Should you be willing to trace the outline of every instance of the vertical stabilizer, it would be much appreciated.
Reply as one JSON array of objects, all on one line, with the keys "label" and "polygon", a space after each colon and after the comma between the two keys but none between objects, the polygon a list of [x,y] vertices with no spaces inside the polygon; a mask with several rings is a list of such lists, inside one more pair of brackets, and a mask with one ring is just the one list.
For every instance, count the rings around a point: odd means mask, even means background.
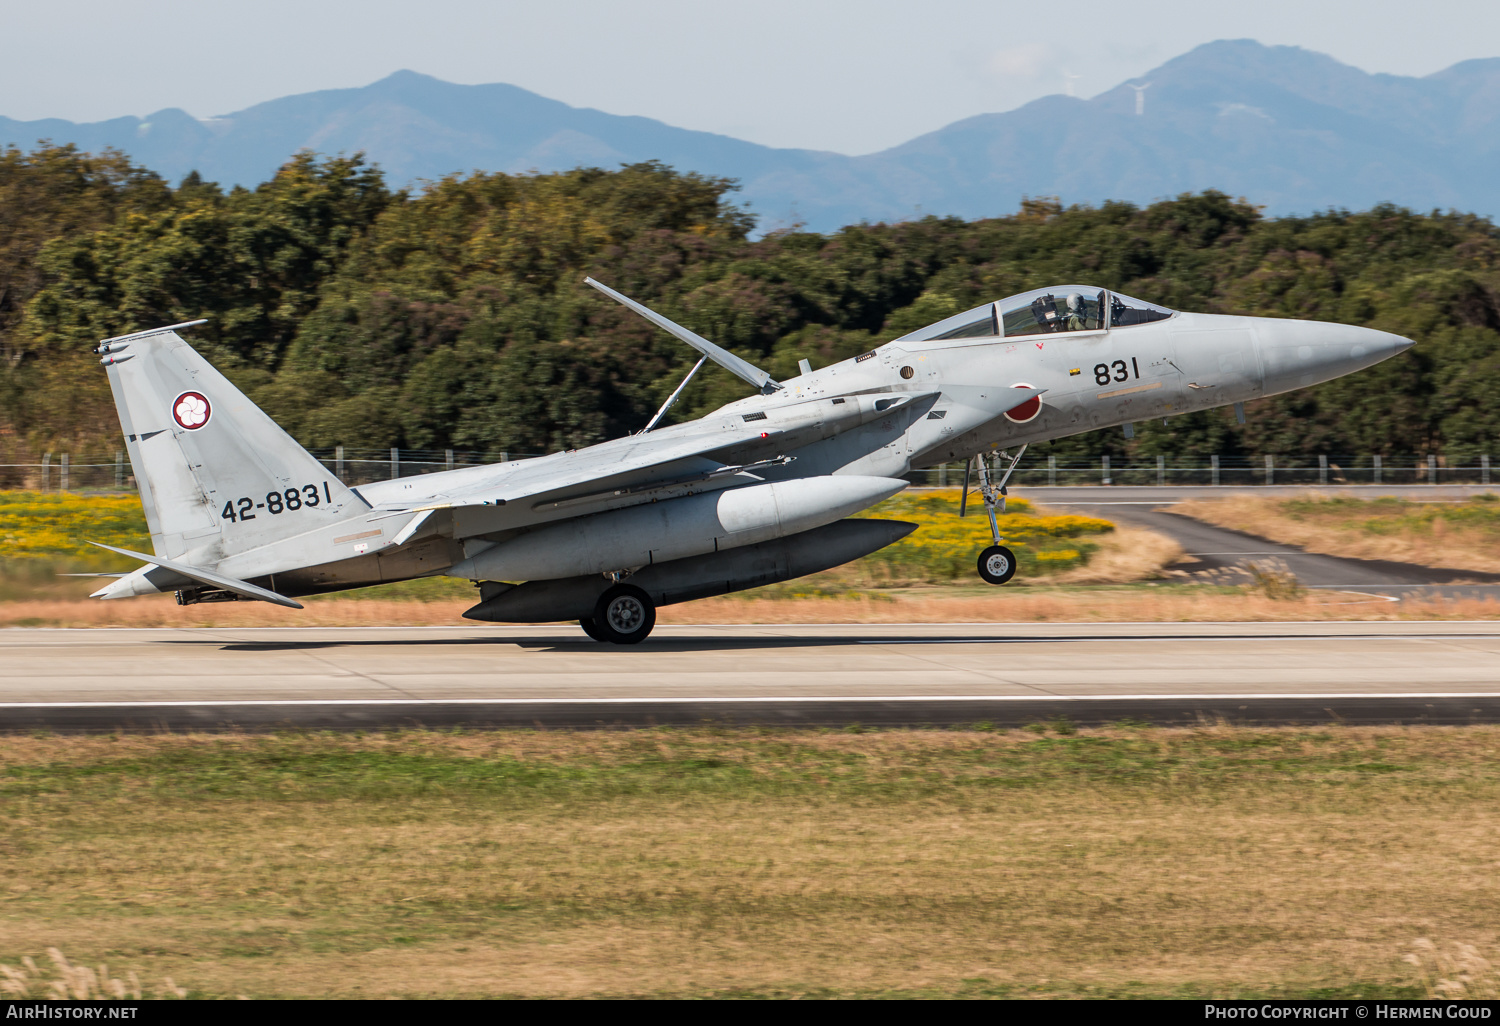
[{"label": "vertical stabilizer", "polygon": [[156,555],[209,567],[224,558],[305,533],[365,510],[369,507],[184,341],[173,329],[192,326],[187,323],[102,341],[97,350],[108,375]]}]

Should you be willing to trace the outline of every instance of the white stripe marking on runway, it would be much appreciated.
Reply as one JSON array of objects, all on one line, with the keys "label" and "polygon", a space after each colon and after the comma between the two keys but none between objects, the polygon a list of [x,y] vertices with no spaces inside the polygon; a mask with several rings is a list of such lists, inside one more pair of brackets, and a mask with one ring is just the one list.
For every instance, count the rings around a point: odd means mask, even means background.
[{"label": "white stripe marking on runway", "polygon": [[[1176,635],[1156,634],[1131,637],[1111,635],[1042,635],[1014,637],[856,639],[854,643],[868,645],[943,645],[966,644],[1011,644],[1094,640],[1150,642],[1167,639],[1194,641],[1296,641],[1311,642],[1365,640],[1500,640],[1500,635],[1492,634],[1355,634],[1299,635],[1246,634],[1236,635]],[[1373,598],[1388,598],[1388,596],[1366,596]],[[1351,594],[1367,594],[1362,592],[1347,592]]]},{"label": "white stripe marking on runway", "polygon": [[1008,695],[803,696],[679,697],[587,698],[389,699],[367,699],[233,700],[205,701],[179,700],[164,701],[0,703],[0,711],[12,709],[218,707],[486,705],[504,706],[544,704],[569,705],[686,704],[856,702],[1019,702],[1052,701],[1073,702],[1194,700],[1198,701],[1384,699],[1500,698],[1500,692],[1462,692],[1420,693],[1278,693],[1256,694]]},{"label": "white stripe marking on runway", "polygon": [[[566,629],[569,625],[563,621],[532,624],[432,625],[221,627],[0,627],[0,640],[4,640],[7,633],[70,633],[97,634],[114,632],[206,634],[223,631],[251,632],[372,631],[459,631],[474,632],[507,630]],[[1040,624],[1036,621],[1014,622],[1001,621],[909,622],[874,623],[850,622],[807,623],[742,622],[738,623],[662,624],[659,629],[688,630],[697,628],[748,629],[821,629],[831,627],[854,627],[870,629],[889,629],[899,627],[941,628],[958,627],[1019,627],[1057,626],[1066,628],[1111,626],[1140,628],[1161,626],[1159,621],[1100,621],[1080,622],[1062,621]],[[1223,626],[1243,627],[1257,625],[1262,621],[1184,621],[1179,626],[1188,627]],[[1358,626],[1362,621],[1319,621],[1277,621],[1280,626],[1324,626],[1335,623],[1348,627]],[[1444,621],[1414,621],[1458,624],[1485,624],[1500,627],[1498,621],[1486,619]]]}]

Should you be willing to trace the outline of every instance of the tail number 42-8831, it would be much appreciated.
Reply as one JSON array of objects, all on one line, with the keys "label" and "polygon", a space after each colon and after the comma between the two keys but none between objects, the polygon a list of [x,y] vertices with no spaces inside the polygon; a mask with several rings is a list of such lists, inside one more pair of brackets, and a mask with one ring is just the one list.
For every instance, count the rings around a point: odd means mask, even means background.
[{"label": "tail number 42-8831", "polygon": [[221,512],[221,518],[233,522],[255,519],[255,510],[262,510],[272,515],[316,507],[322,502],[332,502],[328,483],[323,481],[320,494],[319,486],[314,484],[288,488],[284,492],[272,491],[267,493],[262,502],[256,502],[253,498],[244,497],[226,502]]}]

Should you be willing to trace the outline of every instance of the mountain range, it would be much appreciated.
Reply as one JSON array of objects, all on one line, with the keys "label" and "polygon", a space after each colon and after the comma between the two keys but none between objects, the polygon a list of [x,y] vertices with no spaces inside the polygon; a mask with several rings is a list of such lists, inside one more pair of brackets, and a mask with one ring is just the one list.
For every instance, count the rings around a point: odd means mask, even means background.
[{"label": "mountain range", "polygon": [[1500,212],[1500,58],[1466,61],[1424,78],[1370,74],[1313,51],[1246,40],[1208,43],[1089,100],[1053,94],[1011,111],[969,117],[884,151],[860,156],[771,147],[637,117],[573,107],[508,84],[465,86],[404,70],[365,87],[297,94],[203,121],[177,108],[83,125],[56,119],[23,122],[0,117],[0,143],[28,148],[43,139],[91,150],[113,146],[174,182],[192,169],[226,186],[259,184],[295,151],[364,152],[398,185],[474,170],[525,172],[659,160],[680,170],[735,178],[762,231],[798,223],[822,232],[862,220],[887,221],[932,214],[984,217],[1013,212],[1023,196],[1059,196],[1063,203],[1138,202],[1210,188],[1245,197],[1274,215],[1391,202],[1417,209],[1450,208],[1492,216]]}]

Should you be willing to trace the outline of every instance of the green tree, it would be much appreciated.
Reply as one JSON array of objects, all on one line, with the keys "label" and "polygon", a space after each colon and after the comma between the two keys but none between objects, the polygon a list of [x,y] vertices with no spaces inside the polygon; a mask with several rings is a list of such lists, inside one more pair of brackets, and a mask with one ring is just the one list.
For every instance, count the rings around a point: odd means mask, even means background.
[{"label": "green tree", "polygon": [[[1252,204],[1211,191],[1148,205],[1065,206],[1055,199],[1025,200],[1014,215],[968,222],[951,218],[850,226],[827,235],[790,230],[751,240],[752,219],[732,202],[734,183],[650,163],[540,175],[477,174],[445,178],[413,194],[393,193],[362,159],[297,156],[259,189],[223,191],[191,174],[174,190],[114,155],[94,159],[62,148],[0,159],[0,224],[25,224],[25,240],[0,242],[0,337],[9,348],[0,408],[10,432],[40,439],[112,437],[116,424],[104,381],[87,352],[96,339],[128,330],[208,316],[194,342],[306,444],[542,452],[577,447],[639,429],[695,361],[688,348],[582,284],[592,275],[785,378],[806,358],[818,367],[848,358],[957,311],[1045,284],[1093,284],[1184,310],[1330,320],[1376,327],[1416,339],[1416,349],[1362,374],[1249,404],[1246,425],[1220,410],[1140,424],[1132,440],[1117,429],[1058,440],[1033,451],[1064,463],[1246,456],[1311,461],[1319,455],[1475,457],[1500,441],[1500,234],[1489,220],[1459,213],[1418,214],[1390,206],[1266,220]],[[693,418],[747,393],[743,383],[712,365],[698,376],[670,416]]]},{"label": "green tree", "polygon": [[318,289],[341,262],[345,252],[392,200],[377,171],[358,157],[323,160],[301,153],[255,191],[237,190],[225,196],[190,176],[177,194],[165,193],[162,203],[138,204],[95,231],[62,235],[41,248],[35,264],[45,283],[34,295],[13,341],[36,366],[20,368],[14,379],[22,394],[10,412],[19,429],[55,439],[70,431],[107,438],[114,415],[107,387],[90,362],[89,351],[98,339],[150,327],[207,317],[210,321],[197,336],[206,355],[231,375],[241,371],[274,373],[303,320],[318,307]]}]

